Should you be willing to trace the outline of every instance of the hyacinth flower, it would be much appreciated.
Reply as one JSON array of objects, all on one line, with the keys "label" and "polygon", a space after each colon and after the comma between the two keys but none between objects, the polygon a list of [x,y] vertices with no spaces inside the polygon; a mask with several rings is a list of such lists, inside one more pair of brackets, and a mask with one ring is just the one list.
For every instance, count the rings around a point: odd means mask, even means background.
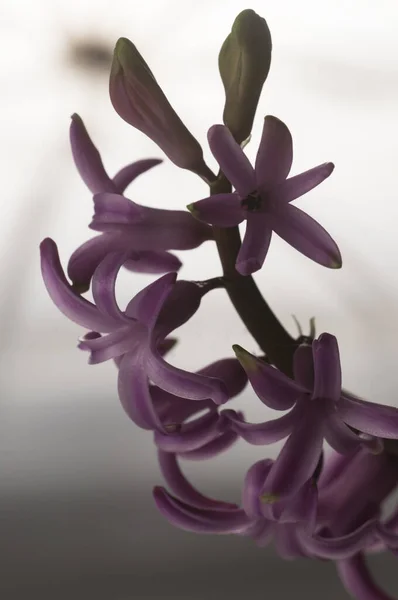
[{"label": "hyacinth flower", "polygon": [[[291,411],[277,419],[257,424],[247,423],[232,411],[223,411],[224,416],[231,420],[233,429],[248,442],[261,445],[288,438],[269,474],[262,497],[271,504],[295,494],[311,477],[319,461],[324,440],[339,453],[350,453],[363,444],[375,452],[383,450],[379,437],[398,439],[398,409],[380,406],[357,399],[353,400],[343,396],[341,390],[341,369],[337,339],[326,332],[310,345],[301,345],[294,355],[294,381],[277,370],[239,347],[234,348],[254,390],[262,402],[272,409]],[[349,425],[361,433],[355,433],[345,422],[345,413],[349,413]]]},{"label": "hyacinth flower", "polygon": [[222,171],[235,189],[234,193],[216,194],[191,204],[187,207],[198,220],[220,227],[234,227],[246,220],[246,231],[236,262],[236,270],[243,275],[249,275],[257,271],[262,267],[268,251],[273,231],[304,255],[321,265],[331,268],[340,268],[342,263],[340,252],[336,244],[327,232],[307,214],[290,203],[313,189],[329,177],[335,166],[331,163],[325,163],[288,179],[293,157],[292,138],[289,130],[283,122],[272,116],[267,116],[264,121],[263,131],[254,169],[240,146],[234,139],[228,128],[222,125],[213,125],[207,134],[210,148]]},{"label": "hyacinth flower", "polygon": [[124,189],[140,175],[163,161],[156,159],[146,159],[137,161],[123,168],[111,179],[106,172],[100,154],[91,139],[81,118],[75,114],[72,118],[70,129],[70,139],[73,158],[79,174],[93,195],[95,213],[90,228],[103,233],[82,244],[71,256],[68,265],[68,274],[76,290],[83,292],[88,290],[93,273],[100,262],[110,252],[126,252],[127,256],[124,266],[133,272],[162,273],[180,270],[181,263],[179,258],[166,251],[170,249],[179,250],[193,249],[212,237],[211,228],[195,219],[185,211],[158,209],[141,206],[123,196]]},{"label": "hyacinth flower", "polygon": [[[65,276],[60,262],[56,245],[50,238],[41,243],[42,275],[50,297],[62,313],[77,324],[92,331],[81,339],[80,348],[90,352],[90,363],[95,364],[119,357],[118,386],[120,400],[128,415],[143,428],[162,429],[162,425],[154,409],[149,390],[149,379],[161,388],[177,396],[193,400],[212,399],[217,405],[227,401],[228,396],[225,384],[217,378],[186,372],[165,362],[157,346],[175,329],[187,321],[199,307],[205,288],[194,283],[182,281],[176,282],[176,273],[167,274],[145,288],[130,301],[125,311],[121,311],[116,301],[115,290],[116,277],[125,260],[125,254],[110,253],[98,266],[93,276],[92,289],[94,304],[75,293]],[[107,335],[98,336],[99,332]]]}]

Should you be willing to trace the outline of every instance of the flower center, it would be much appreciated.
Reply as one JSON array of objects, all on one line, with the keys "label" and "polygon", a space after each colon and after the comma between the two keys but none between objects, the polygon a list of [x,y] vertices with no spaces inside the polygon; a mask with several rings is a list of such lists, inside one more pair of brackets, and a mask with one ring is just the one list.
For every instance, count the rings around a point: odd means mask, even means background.
[{"label": "flower center", "polygon": [[255,212],[260,210],[261,209],[262,201],[261,197],[258,192],[255,191],[247,195],[242,201],[242,207],[247,209],[250,212]]}]

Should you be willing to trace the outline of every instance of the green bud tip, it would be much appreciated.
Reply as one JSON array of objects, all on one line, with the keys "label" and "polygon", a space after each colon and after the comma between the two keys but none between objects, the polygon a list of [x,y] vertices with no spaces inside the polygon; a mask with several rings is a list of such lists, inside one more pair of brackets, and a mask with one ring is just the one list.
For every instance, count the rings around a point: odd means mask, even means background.
[{"label": "green bud tip", "polygon": [[195,217],[197,217],[199,213],[195,206],[195,203],[192,203],[186,206],[186,207],[189,212]]},{"label": "green bud tip", "polygon": [[257,364],[255,358],[248,352],[239,345],[233,345],[232,347],[240,363],[241,363],[245,370],[250,371],[255,371],[257,368]]},{"label": "green bud tip", "polygon": [[263,493],[260,497],[261,502],[268,504],[273,504],[278,501],[279,501],[280,497],[278,494],[265,493],[264,495]]}]

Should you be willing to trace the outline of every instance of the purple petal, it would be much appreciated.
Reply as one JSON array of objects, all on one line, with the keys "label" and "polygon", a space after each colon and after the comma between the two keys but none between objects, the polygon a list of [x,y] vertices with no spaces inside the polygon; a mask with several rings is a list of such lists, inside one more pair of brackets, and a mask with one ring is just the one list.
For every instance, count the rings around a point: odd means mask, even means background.
[{"label": "purple petal", "polygon": [[206,400],[193,402],[184,398],[180,398],[159,388],[158,386],[152,385],[151,388],[151,394],[153,402],[160,419],[166,424],[170,424],[171,425],[176,423],[180,424],[182,423],[194,415],[204,410],[216,410],[215,404],[210,400]]},{"label": "purple petal", "polygon": [[314,385],[314,367],[312,346],[309,344],[301,344],[296,350],[294,354],[293,369],[295,382],[308,391],[312,392]]},{"label": "purple petal", "polygon": [[134,162],[126,166],[119,171],[113,178],[113,182],[117,192],[122,194],[129,185],[140,175],[144,173],[158,164],[162,163],[162,159],[143,159]]},{"label": "purple petal", "polygon": [[160,340],[158,343],[158,350],[162,357],[163,356],[164,356],[174,348],[178,342],[178,339],[174,338],[167,338],[169,339]]},{"label": "purple petal", "polygon": [[328,538],[317,535],[309,536],[303,530],[300,534],[300,541],[309,553],[316,557],[337,560],[345,559],[355,555],[365,549],[374,537],[376,528],[377,520],[371,520],[362,525],[354,531],[340,537]]},{"label": "purple petal", "polygon": [[82,179],[93,194],[100,192],[116,192],[116,187],[105,171],[100,155],[90,138],[82,120],[77,114],[73,114],[70,129],[70,140],[73,158],[76,166]]},{"label": "purple petal", "polygon": [[352,430],[348,428],[338,415],[334,414],[330,414],[325,422],[325,438],[328,444],[337,452],[341,454],[349,454],[353,452],[362,445],[362,440]]},{"label": "purple petal", "polygon": [[196,219],[187,211],[183,211],[159,209],[139,206],[145,218],[132,224],[109,222],[95,218],[90,225],[91,229],[99,231],[117,230],[129,236],[131,240],[131,248],[138,250],[185,250],[195,248],[208,240],[213,239],[213,234],[210,226]]},{"label": "purple petal", "polygon": [[173,492],[177,495],[179,499],[197,508],[220,510],[237,509],[238,505],[219,501],[209,498],[201,494],[197,489],[193,487],[183,474],[180,468],[175,454],[158,450],[158,457],[159,465],[163,476],[167,484]]},{"label": "purple petal", "polygon": [[285,523],[302,523],[302,525],[307,531],[312,533],[315,529],[317,513],[318,499],[318,493],[316,484],[311,477],[294,496],[286,500],[285,505],[286,505],[281,516],[281,520]]},{"label": "purple petal", "polygon": [[149,384],[144,365],[138,360],[135,353],[129,353],[124,355],[119,367],[118,384],[118,391],[120,400],[123,407],[127,414],[133,422],[141,428],[149,430],[156,429],[164,432],[164,428],[159,419],[153,404],[149,389]]},{"label": "purple petal", "polygon": [[297,250],[312,260],[324,266],[331,268],[341,268],[342,262],[340,252],[336,244],[324,228],[307,214],[296,207],[290,204],[286,206],[279,206],[273,210],[271,220],[273,229],[280,237]]},{"label": "purple petal", "polygon": [[93,339],[87,339],[87,336],[83,337],[79,344],[79,349],[90,351],[90,355],[89,364],[93,365],[98,364],[111,359],[115,359],[120,356],[135,349],[139,345],[142,340],[142,333],[133,323],[133,326],[120,328],[115,331],[103,336]]},{"label": "purple petal", "polygon": [[133,252],[126,261],[123,266],[127,269],[133,272],[155,274],[159,274],[179,271],[182,265],[181,261],[174,255],[166,251],[140,251],[138,252]]},{"label": "purple petal", "polygon": [[334,167],[334,163],[325,163],[320,165],[288,179],[282,183],[277,188],[272,190],[272,197],[274,202],[288,203],[302,196],[316,187],[332,174]]},{"label": "purple petal", "polygon": [[75,289],[79,290],[81,293],[86,292],[89,288],[91,279],[94,272],[97,267],[106,255],[111,252],[125,252],[129,250],[133,252],[135,248],[130,237],[119,233],[104,233],[93,238],[84,243],[74,251],[69,260],[68,267],[68,274],[73,283]]},{"label": "purple petal", "polygon": [[94,214],[92,222],[90,225],[91,228],[98,231],[104,231],[111,229],[119,228],[123,226],[132,226],[138,224],[144,220],[146,212],[144,207],[139,205],[119,194],[113,193],[99,193],[94,195]]},{"label": "purple petal", "polygon": [[289,130],[285,124],[274,116],[266,116],[264,122],[262,136],[256,159],[255,167],[257,186],[263,189],[267,190],[273,186],[285,180],[288,175],[291,168],[293,157],[292,137]]},{"label": "purple petal", "polygon": [[262,517],[262,513],[260,499],[260,494],[273,463],[272,459],[265,459],[256,462],[255,464],[250,467],[245,477],[242,498],[242,506],[247,515],[252,518],[257,518]]},{"label": "purple petal", "polygon": [[264,502],[268,496],[272,502],[279,498],[288,496],[297,492],[313,475],[318,463],[322,450],[324,427],[322,413],[312,405],[303,412],[300,419],[295,425],[293,431],[285,443],[269,474],[263,492]]},{"label": "purple petal", "polygon": [[188,452],[198,449],[217,438],[220,434],[219,427],[219,422],[220,418],[218,413],[210,412],[182,426],[179,430],[174,433],[161,433],[157,431],[154,434],[154,441],[158,448],[167,452],[177,453]]},{"label": "purple petal", "polygon": [[233,227],[239,225],[245,218],[245,212],[242,206],[241,201],[235,193],[230,193],[226,194],[221,194],[213,195],[189,205],[187,207],[191,214],[197,219],[206,223],[219,227]]},{"label": "purple petal", "polygon": [[165,302],[172,290],[176,280],[176,273],[169,273],[164,275],[151,284],[147,286],[136,295],[129,303],[126,309],[126,315],[130,318],[135,319],[144,324],[150,329],[152,329]]},{"label": "purple petal", "polygon": [[337,562],[337,568],[341,579],[347,591],[355,598],[359,600],[394,600],[394,598],[380,589],[374,582],[371,574],[366,565],[363,554],[358,554],[349,559]]},{"label": "purple petal", "polygon": [[185,371],[166,363],[152,347],[152,352],[149,354],[147,366],[149,376],[156,385],[165,390],[177,396],[193,400],[200,400],[211,399],[217,404],[224,404],[228,399],[228,394],[224,383],[219,379]]},{"label": "purple petal", "polygon": [[254,390],[262,402],[269,407],[276,410],[285,410],[291,408],[305,389],[278,370],[260,359],[255,357],[238,345],[234,345],[233,348],[237,357],[245,371]]},{"label": "purple petal", "polygon": [[274,443],[283,439],[291,434],[299,415],[298,410],[292,409],[289,413],[277,419],[267,421],[262,423],[254,424],[248,423],[233,410],[224,410],[221,414],[227,418],[231,423],[231,428],[242,438],[249,443],[255,445],[265,445]]},{"label": "purple petal", "polygon": [[85,299],[74,291],[66,278],[61,265],[57,248],[55,242],[47,237],[40,245],[42,276],[48,292],[53,302],[64,315],[77,324],[88,329],[100,332],[108,332],[118,327],[118,322],[104,315],[90,302]]},{"label": "purple petal", "polygon": [[237,191],[241,197],[245,197],[256,189],[256,183],[254,170],[240,146],[234,139],[228,128],[222,125],[213,125],[208,132],[208,140],[210,148],[222,171],[226,177]]},{"label": "purple petal", "polygon": [[296,531],[296,525],[288,523],[286,524],[282,524],[277,527],[274,538],[275,547],[278,555],[285,560],[292,560],[303,556],[302,548],[297,538]]},{"label": "purple petal", "polygon": [[398,409],[393,407],[386,406],[364,401],[357,398],[342,395],[337,407],[338,414],[346,424],[372,436],[393,439],[398,439]]},{"label": "purple petal", "polygon": [[246,230],[242,244],[237,257],[236,266],[236,270],[242,275],[247,276],[261,269],[268,251],[272,234],[272,228],[267,224],[268,217],[266,214],[252,213],[247,213],[247,219]]},{"label": "purple petal", "polygon": [[166,336],[173,331],[185,323],[195,314],[199,307],[204,293],[203,289],[197,283],[180,280],[175,283],[170,293],[166,299],[162,307],[156,322],[156,336],[161,338]]},{"label": "purple petal", "polygon": [[120,309],[117,303],[115,293],[116,278],[121,267],[124,263],[126,259],[126,253],[109,253],[101,262],[94,272],[92,280],[92,292],[94,301],[98,309],[106,316],[120,322],[120,326],[127,324],[132,324],[132,319],[126,316]]},{"label": "purple petal", "polygon": [[349,463],[355,456],[356,452],[349,456],[333,451],[328,455],[318,481],[319,488],[323,490],[327,490],[328,486],[332,485],[339,480],[341,475],[343,474]]},{"label": "purple petal", "polygon": [[247,382],[247,376],[239,361],[234,358],[228,358],[219,360],[199,370],[198,373],[210,377],[214,377],[223,381],[227,390],[228,396],[229,398],[233,398],[241,393],[245,387]]},{"label": "purple petal", "polygon": [[159,487],[155,487],[153,493],[157,507],[163,516],[171,523],[179,528],[197,533],[218,534],[224,534],[237,533],[244,530],[250,526],[250,521],[243,510],[238,509],[234,511],[230,510],[221,511],[221,510],[198,509],[187,504],[170,495],[164,488]]},{"label": "purple petal", "polygon": [[200,461],[215,457],[226,451],[239,439],[237,434],[233,431],[227,431],[198,449],[184,453],[179,453],[179,457],[188,460],[196,460]]},{"label": "purple petal", "polygon": [[313,341],[312,347],[313,353],[315,381],[314,386],[313,399],[327,399],[337,403],[341,394],[341,368],[339,350],[337,340],[334,336],[324,332],[318,339]]},{"label": "purple petal", "polygon": [[377,531],[377,535],[386,546],[392,550],[398,550],[398,532],[392,530],[388,527],[381,525],[383,524],[378,524]]}]

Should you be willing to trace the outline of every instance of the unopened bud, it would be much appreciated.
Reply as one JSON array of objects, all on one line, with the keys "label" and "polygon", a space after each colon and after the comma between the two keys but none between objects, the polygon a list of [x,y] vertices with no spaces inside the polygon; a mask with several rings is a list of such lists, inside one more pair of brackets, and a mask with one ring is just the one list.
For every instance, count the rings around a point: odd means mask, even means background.
[{"label": "unopened bud", "polygon": [[206,179],[211,179],[211,173],[204,162],[202,149],[197,141],[187,129],[170,104],[144,59],[132,42],[125,38],[120,38],[115,47],[110,79],[110,95],[111,101],[117,113],[128,123],[145,134],[159,146],[172,162],[181,168],[191,170]]},{"label": "unopened bud", "polygon": [[221,77],[225,90],[226,99],[223,116],[224,123],[231,131],[236,141],[240,144],[249,137],[262,88],[270,68],[272,44],[270,31],[265,20],[250,9],[241,12],[235,19],[231,32],[224,42],[219,55],[219,68]]}]

